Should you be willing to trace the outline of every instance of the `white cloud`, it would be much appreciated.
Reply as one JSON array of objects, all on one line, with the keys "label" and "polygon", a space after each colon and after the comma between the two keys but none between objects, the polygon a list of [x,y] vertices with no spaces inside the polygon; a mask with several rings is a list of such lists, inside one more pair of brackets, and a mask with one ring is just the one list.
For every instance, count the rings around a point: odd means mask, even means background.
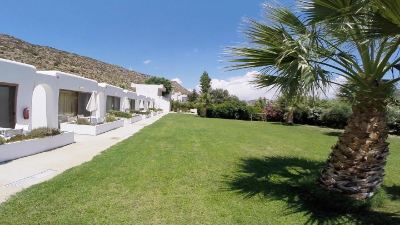
[{"label": "white cloud", "polygon": [[[252,100],[257,99],[261,97],[264,97],[268,99],[273,99],[277,97],[276,89],[266,88],[259,89],[250,83],[258,73],[257,71],[249,72],[243,76],[232,77],[225,80],[221,79],[211,79],[211,85],[213,89],[219,88],[228,90],[230,94],[234,95],[238,97],[243,100]],[[200,90],[199,85],[195,89]]]},{"label": "white cloud", "polygon": [[330,85],[325,92],[326,93],[321,93],[318,95],[322,98],[326,98],[330,99],[335,98],[340,88],[340,86],[336,84],[345,84],[346,80],[344,77],[340,76],[335,78],[331,81],[335,84]]},{"label": "white cloud", "polygon": [[149,59],[147,60],[146,60],[142,63],[146,64],[146,65],[151,63],[153,61]]},{"label": "white cloud", "polygon": [[177,78],[173,78],[172,81],[178,82],[177,83],[182,85],[183,83],[183,81],[181,79]]},{"label": "white cloud", "polygon": [[[255,77],[255,75],[260,74],[256,71],[251,71],[253,72],[249,72],[243,76],[232,77],[227,79],[211,79],[211,85],[213,89],[219,88],[228,90],[230,94],[235,95],[243,100],[252,100],[257,99],[261,97],[264,97],[268,99],[275,99],[280,95],[276,88],[266,87],[268,88],[258,88],[251,84]],[[323,93],[317,93],[322,98],[335,98],[337,93],[339,89],[339,85],[332,85]],[[332,80],[335,82],[341,84],[345,82],[345,79],[342,77],[338,77]],[[197,85],[195,89],[199,91],[201,86]]]}]

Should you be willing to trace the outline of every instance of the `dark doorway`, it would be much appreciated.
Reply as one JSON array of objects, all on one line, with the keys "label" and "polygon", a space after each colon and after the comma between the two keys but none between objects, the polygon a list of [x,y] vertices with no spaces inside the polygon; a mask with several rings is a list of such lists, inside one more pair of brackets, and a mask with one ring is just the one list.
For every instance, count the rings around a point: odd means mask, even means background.
[{"label": "dark doorway", "polygon": [[13,128],[15,127],[16,119],[16,86],[14,85],[10,85],[0,84],[0,127],[7,128]]}]

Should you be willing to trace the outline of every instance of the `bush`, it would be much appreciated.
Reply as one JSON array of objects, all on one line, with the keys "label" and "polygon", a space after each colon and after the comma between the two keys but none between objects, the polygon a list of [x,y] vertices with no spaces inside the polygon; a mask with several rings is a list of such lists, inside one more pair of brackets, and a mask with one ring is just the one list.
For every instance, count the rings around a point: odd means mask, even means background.
[{"label": "bush", "polygon": [[321,120],[322,124],[329,127],[338,128],[344,128],[347,123],[347,121],[351,114],[352,113],[351,106],[345,103],[337,101],[338,102],[334,102],[332,106],[327,109],[324,110],[321,116]]},{"label": "bush", "polygon": [[244,120],[248,120],[251,118],[251,114],[254,112],[254,108],[250,106],[247,106],[246,102],[236,101],[228,101],[223,103],[219,104],[212,105],[209,109],[208,107],[206,111],[206,116],[212,118],[236,119]]},{"label": "bush", "polygon": [[396,106],[389,106],[388,109],[388,125],[391,133],[399,135],[400,133],[400,107]]},{"label": "bush", "polygon": [[202,117],[206,117],[207,115],[207,108],[205,107],[199,107],[197,110],[199,116]]},{"label": "bush", "polygon": [[6,139],[2,137],[0,137],[0,145],[5,144],[6,143]]},{"label": "bush", "polygon": [[134,113],[140,115],[148,115],[152,112],[148,111],[143,111],[133,110],[135,111],[131,111]]},{"label": "bush", "polygon": [[82,125],[90,125],[90,121],[88,119],[84,118],[78,118],[76,122],[77,124]]},{"label": "bush", "polygon": [[20,141],[38,138],[42,138],[50,136],[54,136],[59,134],[61,133],[58,129],[50,128],[36,128],[38,129],[34,129],[29,133],[25,135],[16,135],[7,140],[7,143]]},{"label": "bush", "polygon": [[111,110],[113,111],[111,111],[108,113],[116,117],[123,118],[132,118],[132,114],[130,113],[119,111]]},{"label": "bush", "polygon": [[42,137],[51,136],[57,135],[61,133],[58,129],[51,128],[47,128],[43,127],[45,128],[40,128],[34,129],[27,135],[29,135],[34,138],[38,138]]},{"label": "bush", "polygon": [[280,105],[269,102],[266,107],[265,106],[264,112],[266,115],[267,122],[268,121],[272,121],[276,122],[284,120],[283,119],[283,115],[284,115],[283,111],[280,106]]},{"label": "bush", "polygon": [[186,102],[172,101],[171,104],[171,110],[175,112],[177,112],[181,111],[186,112],[190,111],[190,109],[195,108],[196,108],[196,105],[194,103],[190,102]]},{"label": "bush", "polygon": [[107,113],[105,119],[105,120],[107,123],[114,122],[117,120],[115,116],[109,113]]}]

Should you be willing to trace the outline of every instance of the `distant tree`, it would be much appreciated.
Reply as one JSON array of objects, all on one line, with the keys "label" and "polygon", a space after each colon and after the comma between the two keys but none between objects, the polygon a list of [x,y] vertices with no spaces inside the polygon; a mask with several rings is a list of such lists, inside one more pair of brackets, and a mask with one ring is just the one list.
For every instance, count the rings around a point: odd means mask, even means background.
[{"label": "distant tree", "polygon": [[[200,78],[201,96],[200,101],[203,106],[203,107],[202,111],[206,111],[208,106],[210,105],[210,99],[211,83],[211,79],[206,71],[205,71]],[[204,113],[205,112],[201,113],[204,114]]]},{"label": "distant tree", "polygon": [[222,103],[229,100],[231,96],[230,95],[228,91],[224,89],[214,89],[210,91],[211,102],[215,104]]},{"label": "distant tree", "polygon": [[199,96],[199,95],[195,89],[193,89],[193,90],[188,96],[188,101],[191,102],[196,102],[198,100]]},{"label": "distant tree", "polygon": [[206,71],[205,71],[200,78],[200,85],[202,94],[209,93],[211,89],[211,79]]},{"label": "distant tree", "polygon": [[151,77],[145,81],[145,84],[161,84],[165,87],[166,91],[164,93],[163,91],[163,96],[170,94],[172,90],[172,85],[171,81],[163,77]]},{"label": "distant tree", "polygon": [[265,98],[260,97],[260,98],[255,101],[254,106],[262,111],[264,109],[265,109],[268,103],[268,100]]}]

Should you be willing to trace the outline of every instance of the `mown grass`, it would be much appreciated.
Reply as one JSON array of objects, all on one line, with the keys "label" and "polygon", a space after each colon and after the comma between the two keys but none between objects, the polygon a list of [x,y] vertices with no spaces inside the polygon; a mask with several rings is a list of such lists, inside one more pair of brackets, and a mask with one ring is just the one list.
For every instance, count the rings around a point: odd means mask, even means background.
[{"label": "mown grass", "polygon": [[136,135],[114,146],[88,163],[69,170],[51,180],[28,189],[18,194],[0,207],[0,224],[251,224],[400,224],[400,166],[400,138],[390,138],[391,148],[383,192],[385,203],[370,210],[355,212],[335,212],[322,207],[324,203],[316,203],[314,198],[307,190],[327,156],[338,135],[337,131],[322,128],[306,126],[286,126],[270,123],[196,118],[194,116],[171,114],[143,130]]}]

